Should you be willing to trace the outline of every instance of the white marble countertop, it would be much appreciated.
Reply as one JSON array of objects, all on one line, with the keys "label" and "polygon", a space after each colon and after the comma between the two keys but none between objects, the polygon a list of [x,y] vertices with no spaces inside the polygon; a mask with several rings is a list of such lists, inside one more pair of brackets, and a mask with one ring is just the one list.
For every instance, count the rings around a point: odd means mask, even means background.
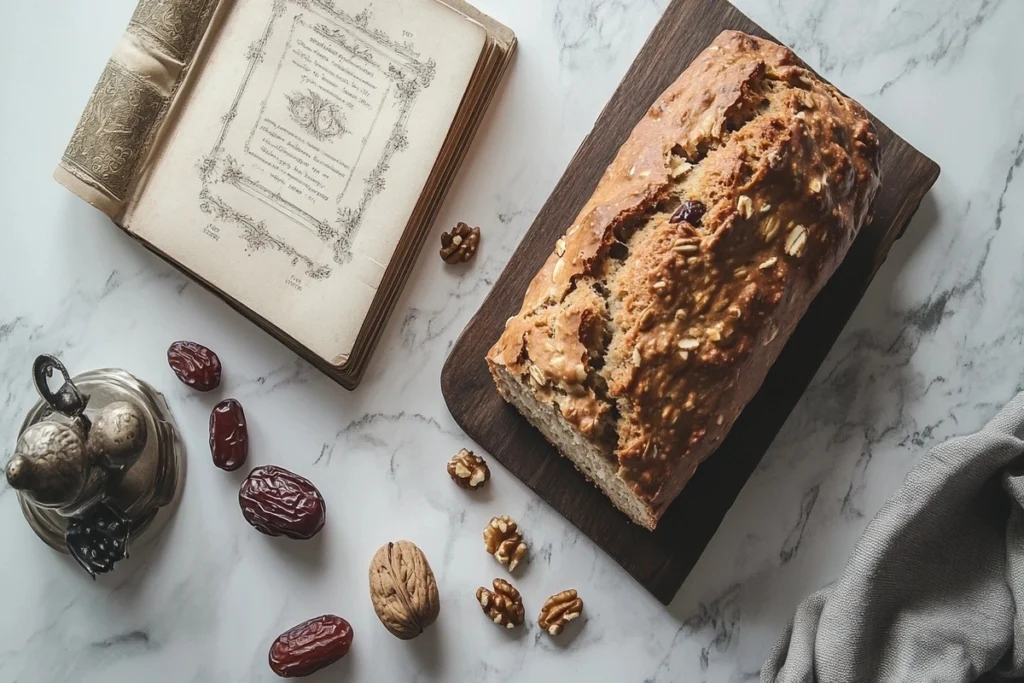
[{"label": "white marble countertop", "polygon": [[[443,468],[448,457],[467,442],[444,408],[438,374],[451,344],[477,308],[664,8],[665,0],[476,0],[479,6],[517,31],[521,49],[433,231],[463,219],[483,226],[482,248],[471,268],[443,269],[431,246],[422,255],[359,391],[347,393],[196,285],[140,248],[49,178],[95,81],[136,0],[37,0],[6,6],[0,26],[0,207],[0,440],[12,449],[22,415],[34,399],[28,368],[36,353],[56,352],[76,371],[117,364],[164,390],[185,433],[190,463],[182,504],[158,543],[142,547],[112,575],[93,582],[70,561],[39,543],[22,520],[13,490],[0,486],[0,682],[247,682],[276,680],[265,664],[268,645],[279,632],[312,616],[332,611],[350,619],[357,635],[351,656],[313,680],[381,682],[616,681],[750,681],[800,598],[835,578],[863,527],[925,449],[944,438],[977,428],[1024,384],[1024,228],[1024,41],[1024,4],[1010,0],[741,0],[736,4],[942,166],[942,176],[903,239],[898,243],[826,363],[670,607],[661,606],[612,561],[496,463],[489,492],[472,498],[453,486]],[[209,462],[205,425],[211,405],[226,395],[243,401],[252,431],[251,464],[280,464],[314,479],[327,499],[331,518],[320,540],[305,546],[276,541],[252,531],[240,517],[235,495],[240,476],[217,471]],[[586,622],[565,640],[553,642],[534,625],[511,635],[488,624],[474,602],[474,589],[504,572],[482,550],[480,532],[491,515],[509,513],[526,528],[537,558],[517,580],[532,619],[546,595],[572,585],[586,600]],[[402,538],[416,541],[431,558],[444,605],[437,626],[411,644],[393,639],[378,623],[368,598],[367,564],[379,544]],[[168,342],[181,338],[199,340],[218,351],[226,364],[225,382],[213,396],[197,395],[176,381],[163,359]]]}]

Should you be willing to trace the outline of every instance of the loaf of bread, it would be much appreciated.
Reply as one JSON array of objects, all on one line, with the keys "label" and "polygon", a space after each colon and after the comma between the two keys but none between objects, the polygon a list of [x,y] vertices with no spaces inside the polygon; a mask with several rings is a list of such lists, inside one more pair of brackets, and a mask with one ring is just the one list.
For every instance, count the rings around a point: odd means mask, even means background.
[{"label": "loaf of bread", "polygon": [[530,285],[519,313],[510,320],[486,359],[501,394],[635,522],[651,530],[703,460],[713,452],[756,391],[810,303],[839,264],[868,216],[879,182],[879,144],[866,110],[812,74],[788,48],[731,30],[721,34],[651,106],[602,177],[594,193]]}]

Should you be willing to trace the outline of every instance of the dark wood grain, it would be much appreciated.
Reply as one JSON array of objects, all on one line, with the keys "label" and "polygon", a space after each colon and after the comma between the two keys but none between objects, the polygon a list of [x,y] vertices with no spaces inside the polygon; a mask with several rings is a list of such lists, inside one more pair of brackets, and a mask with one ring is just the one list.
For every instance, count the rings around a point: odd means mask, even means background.
[{"label": "dark wood grain", "polygon": [[484,304],[458,340],[442,372],[442,390],[454,419],[472,438],[601,547],[662,602],[670,602],[829,351],[895,241],[900,236],[939,173],[938,166],[876,120],[883,149],[882,188],[876,201],[874,222],[863,229],[837,273],[817,297],[765,381],[760,391],[746,408],[721,446],[701,467],[652,533],[632,524],[498,394],[484,362],[486,352],[499,336],[506,319],[517,311],[528,284],[544,262],[557,239],[587,201],[605,169],[649,105],[721,30],[734,29],[772,38],[724,0],[674,0],[578,151]]}]

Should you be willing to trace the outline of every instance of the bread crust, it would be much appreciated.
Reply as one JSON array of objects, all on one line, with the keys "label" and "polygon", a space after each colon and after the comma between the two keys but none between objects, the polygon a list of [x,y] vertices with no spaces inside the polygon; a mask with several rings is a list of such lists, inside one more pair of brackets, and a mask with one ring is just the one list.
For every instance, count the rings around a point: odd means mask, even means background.
[{"label": "bread crust", "polygon": [[[812,300],[839,264],[868,216],[879,182],[879,143],[866,110],[811,73],[788,48],[738,32],[724,31],[653,104],[621,148],[591,197],[529,286],[521,308],[486,357],[504,397],[509,375],[529,386],[539,402],[557,405],[562,417],[588,441],[600,445],[620,477],[656,520],[682,489],[698,465],[712,453],[756,391]],[[680,202],[700,202],[707,210],[699,221],[693,211],[679,211]]]}]

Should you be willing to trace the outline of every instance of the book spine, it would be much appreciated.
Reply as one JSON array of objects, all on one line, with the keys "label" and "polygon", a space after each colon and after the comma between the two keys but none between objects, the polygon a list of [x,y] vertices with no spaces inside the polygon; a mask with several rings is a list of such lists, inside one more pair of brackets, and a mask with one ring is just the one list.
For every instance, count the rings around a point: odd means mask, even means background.
[{"label": "book spine", "polygon": [[173,98],[188,70],[220,0],[140,0],[122,39],[109,60],[89,100],[55,173],[55,178],[75,193],[101,210],[117,222],[122,216],[137,180],[146,163],[151,145],[164,121]]}]

